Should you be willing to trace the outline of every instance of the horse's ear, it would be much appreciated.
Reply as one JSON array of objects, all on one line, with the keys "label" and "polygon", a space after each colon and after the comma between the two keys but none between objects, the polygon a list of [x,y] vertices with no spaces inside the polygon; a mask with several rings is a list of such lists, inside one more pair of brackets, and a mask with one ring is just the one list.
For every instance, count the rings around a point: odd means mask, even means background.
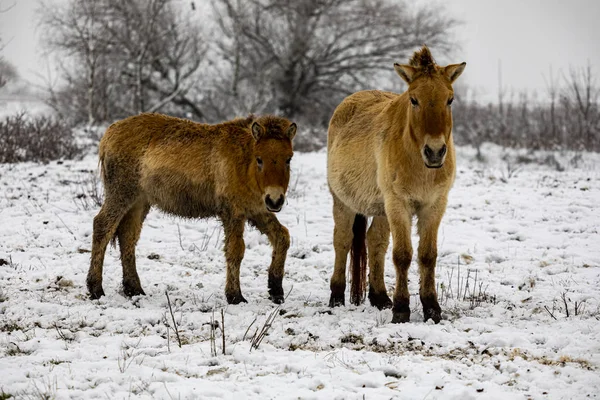
[{"label": "horse's ear", "polygon": [[407,65],[403,65],[396,63],[395,62],[394,67],[395,70],[398,74],[405,82],[409,84],[412,82],[413,78],[417,71],[414,67]]},{"label": "horse's ear", "polygon": [[251,128],[253,137],[254,137],[255,141],[257,141],[261,138],[260,137],[264,135],[264,129],[260,124],[255,121],[253,123]]},{"label": "horse's ear", "polygon": [[292,123],[288,129],[287,132],[287,134],[290,140],[292,140],[296,134],[297,130],[297,125],[294,123]]},{"label": "horse's ear", "polygon": [[464,70],[466,66],[466,62],[462,62],[464,63],[457,64],[453,64],[449,65],[444,68],[444,73],[448,78],[450,81],[450,83],[452,83],[461,75]]}]

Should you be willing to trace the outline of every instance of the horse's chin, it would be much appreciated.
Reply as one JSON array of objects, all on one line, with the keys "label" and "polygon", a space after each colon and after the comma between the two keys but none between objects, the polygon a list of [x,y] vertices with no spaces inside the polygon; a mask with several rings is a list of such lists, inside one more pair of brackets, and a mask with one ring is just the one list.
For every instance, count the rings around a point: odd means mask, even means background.
[{"label": "horse's chin", "polygon": [[425,163],[425,166],[430,169],[439,169],[439,168],[443,167],[444,164],[436,165],[429,165]]}]

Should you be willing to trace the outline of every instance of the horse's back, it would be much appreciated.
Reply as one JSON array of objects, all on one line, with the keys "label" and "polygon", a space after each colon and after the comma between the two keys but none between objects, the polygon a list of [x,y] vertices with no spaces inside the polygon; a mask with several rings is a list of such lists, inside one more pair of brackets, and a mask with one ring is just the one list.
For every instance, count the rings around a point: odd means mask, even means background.
[{"label": "horse's back", "polygon": [[328,181],[330,189],[333,195],[349,207],[359,213],[366,215],[380,215],[384,213],[382,196],[377,184],[377,163],[376,159],[377,145],[377,136],[382,132],[377,118],[386,107],[397,95],[393,93],[374,90],[356,92],[347,97],[336,109],[331,119],[328,132]]},{"label": "horse's back", "polygon": [[[225,183],[219,181],[219,170],[227,170],[231,175],[237,171],[230,160],[239,160],[243,158],[239,143],[244,141],[239,139],[247,134],[241,125],[234,124],[230,126],[201,124],[189,120],[158,114],[147,113],[130,117],[117,122],[110,126],[100,142],[100,159],[104,172],[106,186],[111,186],[118,190],[128,190],[146,198],[150,204],[154,204],[167,213],[191,218],[212,216],[220,213],[219,193]],[[230,176],[230,180],[236,180],[236,176]]]},{"label": "horse's back", "polygon": [[357,92],[345,98],[336,109],[330,121],[328,136],[328,144],[332,144],[339,139],[342,140],[359,135],[370,135],[375,133],[372,128],[374,120],[395,97],[399,96],[395,93],[376,90],[366,90]]}]

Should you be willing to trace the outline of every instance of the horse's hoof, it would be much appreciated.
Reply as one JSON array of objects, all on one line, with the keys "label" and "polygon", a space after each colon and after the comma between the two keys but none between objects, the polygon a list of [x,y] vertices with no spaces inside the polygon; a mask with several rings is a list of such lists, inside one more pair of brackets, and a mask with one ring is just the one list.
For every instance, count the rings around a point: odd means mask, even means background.
[{"label": "horse's hoof", "polygon": [[276,304],[283,304],[285,299],[281,279],[276,279],[269,277],[268,291],[270,300]]},{"label": "horse's hoof", "polygon": [[101,285],[99,286],[94,286],[88,285],[88,290],[90,299],[92,300],[96,300],[105,295],[105,294]]},{"label": "horse's hoof", "polygon": [[377,307],[379,310],[391,308],[393,304],[387,293],[383,292],[384,293],[378,293],[370,289],[368,296],[371,306]]},{"label": "horse's hoof", "polygon": [[329,306],[333,308],[333,307],[344,306],[345,304],[345,298],[343,292],[341,295],[337,295],[332,293],[330,297]]},{"label": "horse's hoof", "polygon": [[394,311],[393,314],[392,321],[390,322],[395,323],[405,323],[410,321],[410,311],[398,312]]},{"label": "horse's hoof", "polygon": [[431,318],[436,324],[440,322],[441,318],[441,308],[435,296],[421,296],[421,300],[423,307],[424,320],[425,322]]},{"label": "horse's hoof", "polygon": [[438,309],[433,308],[429,308],[425,309],[424,307],[424,322],[425,322],[429,319],[433,320],[435,324],[439,323],[441,319],[441,311],[438,305]]},{"label": "horse's hoof", "polygon": [[272,302],[276,304],[283,304],[285,300],[283,293],[279,294],[279,293],[276,294],[271,292],[269,297]]},{"label": "horse's hoof", "polygon": [[123,283],[123,291],[125,295],[125,296],[130,297],[141,295],[145,295],[145,293],[143,289],[142,289],[140,285],[128,284],[124,282]]},{"label": "horse's hoof", "polygon": [[226,294],[226,297],[228,304],[231,304],[248,303],[248,302],[243,296],[240,291],[240,293],[232,294]]}]

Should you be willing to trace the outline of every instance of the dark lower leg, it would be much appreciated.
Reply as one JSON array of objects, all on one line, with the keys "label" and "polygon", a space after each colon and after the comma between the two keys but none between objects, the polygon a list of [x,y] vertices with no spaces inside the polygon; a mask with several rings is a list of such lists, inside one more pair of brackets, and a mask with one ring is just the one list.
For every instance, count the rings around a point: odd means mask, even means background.
[{"label": "dark lower leg", "polygon": [[240,218],[228,218],[223,221],[225,236],[225,255],[227,267],[225,293],[228,304],[238,304],[242,302],[248,302],[241,293],[240,280],[240,267],[245,251],[245,246],[243,238],[244,225],[245,221]]},{"label": "dark lower leg", "polygon": [[389,236],[390,232],[388,223],[386,217],[374,217],[367,234],[368,255],[369,277],[369,288],[368,297],[371,305],[381,309],[392,307],[392,302],[387,293],[384,281],[384,270],[385,256],[389,242]]},{"label": "dark lower leg", "polygon": [[267,236],[273,249],[271,261],[268,272],[268,290],[270,299],[276,304],[280,304],[284,302],[284,293],[282,285],[285,267],[285,261],[287,256],[287,252],[290,245],[290,239],[288,230],[282,225],[272,213],[265,213],[257,216],[251,219],[250,223],[255,226],[259,231]]},{"label": "dark lower leg", "polygon": [[423,308],[424,320],[432,319],[435,323],[439,323],[441,319],[441,310],[437,298],[437,294],[435,286],[435,270],[437,253],[434,249],[422,250],[420,246],[419,251],[420,283],[420,297]]},{"label": "dark lower leg", "polygon": [[410,296],[408,288],[408,272],[412,257],[412,251],[403,249],[394,250],[393,258],[396,269],[396,289],[394,295],[392,311],[393,311],[392,323],[402,323],[410,321]]}]

